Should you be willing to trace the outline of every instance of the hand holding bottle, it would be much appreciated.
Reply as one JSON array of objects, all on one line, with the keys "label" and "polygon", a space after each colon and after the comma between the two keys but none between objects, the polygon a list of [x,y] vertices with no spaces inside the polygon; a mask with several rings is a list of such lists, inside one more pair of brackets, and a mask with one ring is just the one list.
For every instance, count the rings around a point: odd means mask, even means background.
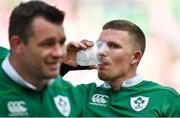
[{"label": "hand holding bottle", "polygon": [[108,48],[106,43],[101,41],[97,41],[93,46],[94,47],[86,48],[88,49],[78,51],[76,57],[77,63],[82,66],[86,66],[91,65],[100,64],[100,61],[98,57],[98,54],[103,52]]}]

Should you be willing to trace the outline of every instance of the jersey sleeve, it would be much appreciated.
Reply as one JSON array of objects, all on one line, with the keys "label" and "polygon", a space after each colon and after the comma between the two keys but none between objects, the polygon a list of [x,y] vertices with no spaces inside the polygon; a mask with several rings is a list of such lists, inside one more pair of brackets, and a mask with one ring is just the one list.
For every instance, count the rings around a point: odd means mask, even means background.
[{"label": "jersey sleeve", "polygon": [[5,48],[0,46],[0,53],[1,51],[0,56],[0,61],[1,61],[9,54],[9,50]]},{"label": "jersey sleeve", "polygon": [[91,83],[89,84],[81,84],[76,86],[75,88],[79,91],[84,95],[88,94],[94,90],[95,88],[96,90],[96,85],[97,87],[96,83]]},{"label": "jersey sleeve", "polygon": [[166,113],[165,117],[180,117],[180,94],[173,89],[171,87],[171,89],[169,92],[168,90],[165,96],[167,105],[166,110],[166,111],[165,115]]},{"label": "jersey sleeve", "polygon": [[180,98],[174,101],[169,105],[169,109],[167,113],[167,116],[172,117],[180,117]]},{"label": "jersey sleeve", "polygon": [[90,69],[89,66],[79,66],[75,67],[68,65],[64,63],[63,62],[60,68],[60,75],[64,76],[66,74],[70,71],[77,70],[85,70]]}]

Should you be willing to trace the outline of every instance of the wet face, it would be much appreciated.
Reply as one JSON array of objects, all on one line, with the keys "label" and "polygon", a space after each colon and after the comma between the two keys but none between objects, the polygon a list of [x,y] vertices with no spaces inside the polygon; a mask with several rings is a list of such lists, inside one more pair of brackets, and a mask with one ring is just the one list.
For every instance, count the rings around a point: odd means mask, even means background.
[{"label": "wet face", "polygon": [[132,44],[129,39],[129,34],[125,31],[108,29],[104,29],[100,35],[99,40],[106,42],[109,48],[105,53],[101,55],[102,62],[103,63],[99,65],[98,74],[98,75],[101,80],[108,81],[114,81],[117,79],[125,77],[128,74],[132,64],[132,60],[134,55],[133,51]]},{"label": "wet face", "polygon": [[22,62],[24,67],[29,74],[33,74],[35,76],[39,78],[43,78],[45,79],[52,78],[58,75],[59,73],[60,64],[61,64],[63,58],[64,52],[65,35],[63,26],[62,25],[58,25],[50,22],[41,17],[36,17],[38,18],[35,18],[32,25],[33,29],[33,36],[31,36],[28,40],[27,44],[21,44],[22,51],[21,58],[22,58],[21,62]]}]

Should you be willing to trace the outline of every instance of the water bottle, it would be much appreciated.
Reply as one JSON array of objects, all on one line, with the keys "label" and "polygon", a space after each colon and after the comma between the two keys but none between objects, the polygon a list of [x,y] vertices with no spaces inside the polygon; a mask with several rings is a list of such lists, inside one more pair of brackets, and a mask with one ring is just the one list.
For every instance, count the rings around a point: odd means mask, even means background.
[{"label": "water bottle", "polygon": [[98,54],[104,51],[108,48],[106,43],[102,41],[98,41],[93,45],[94,46],[87,49],[78,51],[76,57],[77,63],[82,66],[87,66],[92,65],[99,64],[101,63],[98,57]]}]

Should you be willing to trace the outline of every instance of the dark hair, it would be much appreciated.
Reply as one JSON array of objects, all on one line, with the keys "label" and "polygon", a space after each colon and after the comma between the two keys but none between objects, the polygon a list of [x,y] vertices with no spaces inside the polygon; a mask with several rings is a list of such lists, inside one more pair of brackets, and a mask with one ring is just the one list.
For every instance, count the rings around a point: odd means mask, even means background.
[{"label": "dark hair", "polygon": [[35,17],[40,16],[44,17],[47,20],[53,23],[58,24],[62,24],[64,19],[64,15],[65,15],[63,11],[61,11],[56,8],[45,3],[41,1],[29,1],[31,2],[22,3],[15,8],[12,12],[10,17],[9,30],[9,41],[13,35],[17,35],[21,38],[24,43],[27,43],[27,41],[29,37],[33,32],[32,26],[31,26],[33,21]]},{"label": "dark hair", "polygon": [[144,53],[145,49],[146,41],[145,36],[142,30],[135,24],[129,21],[125,20],[114,20],[107,22],[103,27],[103,29],[112,29],[126,31],[131,35],[133,36],[133,38],[138,45],[140,46],[142,53]]}]

